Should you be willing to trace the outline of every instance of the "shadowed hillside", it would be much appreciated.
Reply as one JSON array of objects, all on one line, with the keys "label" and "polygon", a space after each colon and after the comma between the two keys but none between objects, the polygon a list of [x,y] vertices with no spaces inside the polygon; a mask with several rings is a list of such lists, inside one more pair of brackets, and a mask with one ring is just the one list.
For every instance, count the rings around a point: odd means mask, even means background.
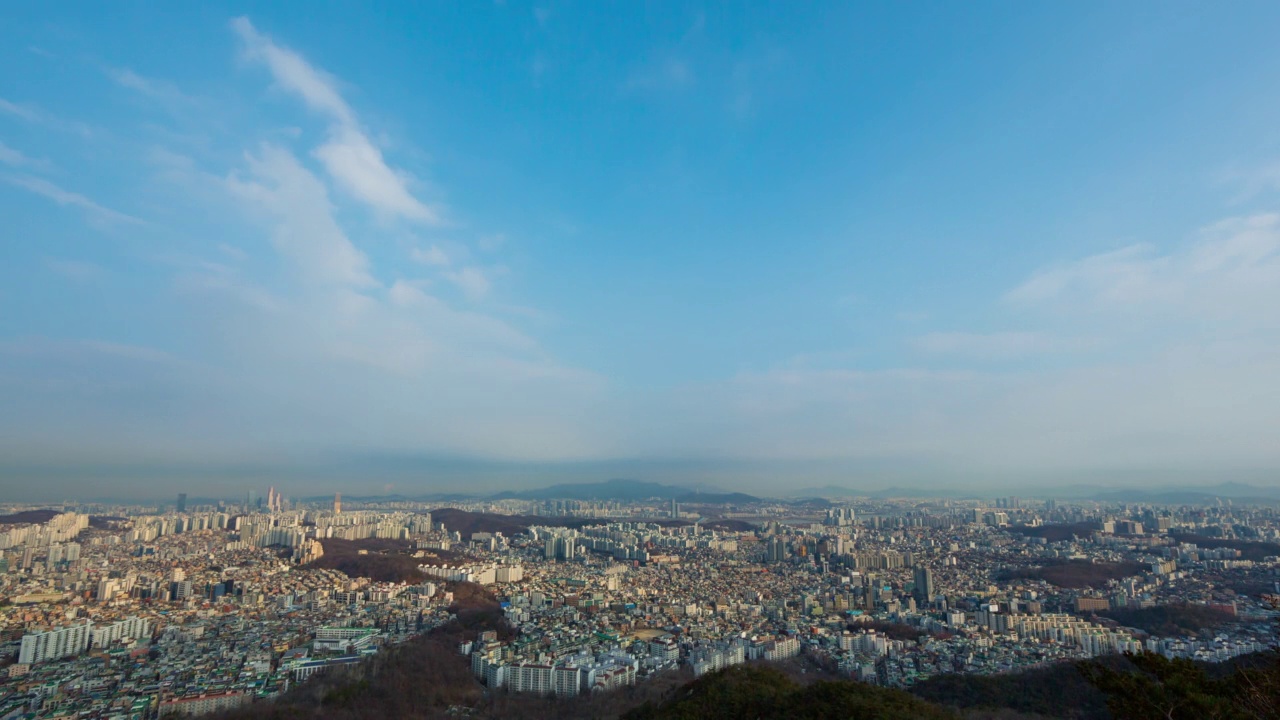
[{"label": "shadowed hillside", "polygon": [[434,560],[453,561],[465,556],[447,551],[433,550],[427,551],[427,557],[419,558],[412,556],[416,551],[410,541],[385,539],[345,540],[334,538],[320,540],[325,555],[303,567],[339,570],[350,577],[362,577],[385,582],[420,582],[428,578],[417,566]]},{"label": "shadowed hillside", "polygon": [[1096,563],[1085,561],[1064,561],[1066,562],[1047,563],[1038,567],[1030,567],[1007,570],[1000,574],[1003,580],[1013,580],[1021,578],[1038,579],[1065,588],[1101,587],[1111,580],[1117,580],[1139,574],[1144,571],[1145,566],[1135,562]]},{"label": "shadowed hillside", "polygon": [[1014,526],[1007,528],[1011,532],[1031,537],[1045,538],[1048,542],[1070,541],[1073,537],[1087,538],[1098,530],[1096,523],[1088,522],[1068,524],[1051,524],[1036,526]]},{"label": "shadowed hillside", "polygon": [[0,525],[9,524],[42,524],[47,522],[60,513],[60,511],[49,509],[33,510],[21,511],[6,515],[0,515]]},{"label": "shadowed hillside", "polygon": [[906,718],[925,720],[952,720],[960,717],[951,711],[919,699],[903,691],[888,689],[851,681],[819,681],[806,686],[798,684],[778,669],[760,665],[739,665],[705,676],[676,692],[674,698],[664,703],[640,707],[624,716],[629,720],[707,720],[744,718],[790,720],[837,718],[854,718],[869,720],[895,720]]},{"label": "shadowed hillside", "polygon": [[[440,508],[431,511],[433,522],[443,523],[449,531],[457,531],[465,538],[476,532],[500,533],[509,537],[526,532],[530,527],[537,526],[576,528],[620,521],[607,518],[582,518],[550,516],[507,515],[491,513],[479,513],[450,508]],[[753,531],[757,527],[749,522],[736,519],[712,519],[701,524],[703,528],[734,532]],[[647,519],[636,518],[627,521],[651,523],[667,527],[682,527],[692,525],[692,521],[661,518]]]},{"label": "shadowed hillside", "polygon": [[1100,616],[1114,620],[1122,626],[1139,629],[1150,634],[1163,636],[1194,635],[1205,629],[1213,629],[1234,621],[1235,617],[1228,612],[1200,605],[1178,604],[1138,609],[1113,609],[1097,613]]},{"label": "shadowed hillside", "polygon": [[912,694],[934,703],[967,710],[982,709],[992,710],[1004,709],[1050,717],[1067,718],[1071,720],[1088,720],[1108,718],[1105,695],[1085,678],[1076,666],[1064,663],[1018,673],[995,675],[952,674],[933,677],[916,684],[909,690]]},{"label": "shadowed hillside", "polygon": [[1280,544],[1224,538],[1215,538],[1202,535],[1177,533],[1170,533],[1173,538],[1181,543],[1192,543],[1201,548],[1211,549],[1228,548],[1241,551],[1241,559],[1250,560],[1257,562],[1262,561],[1269,557],[1280,556]]}]

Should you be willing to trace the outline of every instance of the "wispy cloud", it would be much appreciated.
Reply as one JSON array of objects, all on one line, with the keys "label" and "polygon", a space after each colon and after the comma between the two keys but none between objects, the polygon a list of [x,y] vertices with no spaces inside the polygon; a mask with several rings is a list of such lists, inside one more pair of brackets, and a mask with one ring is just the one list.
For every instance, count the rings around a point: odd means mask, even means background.
[{"label": "wispy cloud", "polygon": [[696,83],[696,77],[692,64],[689,60],[674,53],[667,52],[654,57],[635,67],[623,82],[622,87],[623,92],[646,91],[673,91],[693,87]]},{"label": "wispy cloud", "polygon": [[437,246],[434,245],[426,249],[420,249],[416,248],[411,251],[410,256],[415,261],[430,266],[446,266],[450,264],[450,259],[446,253]]},{"label": "wispy cloud", "polygon": [[80,194],[66,190],[42,178],[20,174],[4,176],[2,179],[6,182],[44,197],[62,206],[75,207],[84,210],[92,222],[105,225],[126,224],[140,225],[146,223],[140,219],[104,206]]},{"label": "wispy cloud", "polygon": [[1077,350],[1088,344],[1080,341],[1041,332],[1005,332],[983,333],[961,332],[935,332],[916,337],[912,343],[917,349],[933,354],[962,356],[976,359],[997,360],[1015,359],[1032,355]]},{"label": "wispy cloud", "polygon": [[1138,299],[1155,291],[1154,280],[1162,265],[1167,264],[1168,259],[1157,256],[1152,246],[1137,244],[1040,271],[1006,294],[1006,299],[1013,302],[1041,302],[1055,299],[1069,292],[1077,291],[1110,301],[1121,301]]},{"label": "wispy cloud", "polygon": [[0,97],[0,112],[31,122],[37,122],[42,118],[42,113],[36,106],[29,104],[23,104],[15,103]]},{"label": "wispy cloud", "polygon": [[244,44],[246,58],[265,65],[282,88],[300,97],[311,109],[329,117],[332,122],[328,141],[315,150],[315,154],[333,180],[346,192],[382,213],[424,223],[440,223],[440,212],[415,197],[409,188],[412,178],[406,173],[394,170],[387,164],[381,151],[362,130],[356,114],[342,97],[332,76],[312,66],[299,54],[274,42],[256,30],[248,18],[239,17],[231,25]]},{"label": "wispy cloud", "polygon": [[332,133],[329,142],[316,149],[315,153],[332,177],[348,192],[376,209],[398,216],[427,223],[439,223],[439,213],[416,199],[408,189],[405,175],[392,170],[385,162],[379,149],[373,145],[364,133],[351,126],[345,126]]},{"label": "wispy cloud", "polygon": [[248,176],[232,175],[227,182],[232,192],[266,213],[273,228],[273,242],[280,253],[290,259],[303,278],[310,282],[329,283],[354,287],[367,287],[377,284],[370,275],[368,259],[350,241],[332,216],[331,206],[325,186],[300,164],[292,154],[278,146],[266,145],[256,154],[247,156]]},{"label": "wispy cloud", "polygon": [[80,281],[96,277],[104,273],[103,267],[90,262],[57,258],[46,258],[45,264],[51,270],[69,279]]},{"label": "wispy cloud", "polygon": [[1193,241],[1163,254],[1149,244],[1133,245],[1039,271],[1005,295],[1006,302],[1018,308],[1048,308],[1060,313],[1127,314],[1137,317],[1158,315],[1172,321],[1215,314],[1234,325],[1280,322],[1270,308],[1280,305],[1280,214],[1260,214],[1226,219],[1202,229]]},{"label": "wispy cloud", "polygon": [[0,112],[23,120],[27,122],[63,132],[67,132],[89,137],[94,134],[93,128],[87,124],[77,121],[65,120],[49,113],[33,103],[18,103],[0,97]]},{"label": "wispy cloud", "polygon": [[157,100],[168,103],[176,103],[186,105],[192,104],[196,101],[184,92],[176,85],[167,81],[145,77],[128,68],[109,68],[106,73],[115,82],[121,86]]},{"label": "wispy cloud", "polygon": [[47,159],[37,158],[31,158],[20,151],[10,147],[0,141],[0,164],[5,164],[13,167],[46,170],[50,169],[52,165]]},{"label": "wispy cloud", "polygon": [[483,270],[475,267],[466,267],[446,274],[447,278],[460,288],[467,297],[472,300],[478,300],[484,298],[489,292],[491,288],[491,282]]},{"label": "wispy cloud", "polygon": [[495,233],[481,236],[477,242],[478,247],[483,251],[488,252],[495,252],[504,246],[507,239],[506,235],[502,233]]},{"label": "wispy cloud", "polygon": [[218,250],[233,260],[238,262],[246,259],[249,255],[243,250],[235,246],[225,243],[219,243],[217,246]]}]

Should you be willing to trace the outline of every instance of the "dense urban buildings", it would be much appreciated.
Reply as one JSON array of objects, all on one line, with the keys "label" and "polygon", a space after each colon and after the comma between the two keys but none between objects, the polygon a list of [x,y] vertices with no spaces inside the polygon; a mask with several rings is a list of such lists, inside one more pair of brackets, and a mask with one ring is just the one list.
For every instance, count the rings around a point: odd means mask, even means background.
[{"label": "dense urban buildings", "polygon": [[263,498],[250,491],[241,503],[179,499],[174,509],[91,505],[42,510],[15,507],[0,526],[0,619],[7,637],[5,679],[0,688],[0,716],[200,714],[270,699],[321,670],[335,671],[448,621],[455,587],[479,585],[495,597],[513,634],[483,633],[460,647],[477,681],[496,691],[565,697],[634,685],[667,670],[689,668],[695,677],[746,662],[808,659],[864,682],[899,688],[950,673],[1000,673],[1128,651],[1217,662],[1261,650],[1275,642],[1270,596],[1280,591],[1280,514],[1273,505],[1220,502],[1181,505],[1024,499],[849,498],[697,504],[673,500],[484,500],[444,503],[367,499],[363,502],[288,500],[271,487]]}]

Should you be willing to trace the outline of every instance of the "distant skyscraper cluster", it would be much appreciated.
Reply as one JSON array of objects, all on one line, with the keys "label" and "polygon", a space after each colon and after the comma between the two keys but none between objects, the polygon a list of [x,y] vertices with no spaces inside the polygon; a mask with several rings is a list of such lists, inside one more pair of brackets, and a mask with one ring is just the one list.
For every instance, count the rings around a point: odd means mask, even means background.
[{"label": "distant skyscraper cluster", "polygon": [[790,555],[790,547],[786,540],[780,536],[774,536],[766,542],[765,558],[767,562],[784,562]]},{"label": "distant skyscraper cluster", "polygon": [[283,512],[283,498],[281,494],[276,491],[274,487],[270,487],[267,499],[267,510],[270,512]]},{"label": "distant skyscraper cluster", "polygon": [[847,527],[853,525],[855,520],[855,512],[853,508],[845,507],[829,509],[826,514],[826,518],[824,524],[831,526]]},{"label": "distant skyscraper cluster", "polygon": [[577,554],[576,538],[568,535],[554,535],[546,539],[544,555],[546,559],[560,561],[573,560]]}]

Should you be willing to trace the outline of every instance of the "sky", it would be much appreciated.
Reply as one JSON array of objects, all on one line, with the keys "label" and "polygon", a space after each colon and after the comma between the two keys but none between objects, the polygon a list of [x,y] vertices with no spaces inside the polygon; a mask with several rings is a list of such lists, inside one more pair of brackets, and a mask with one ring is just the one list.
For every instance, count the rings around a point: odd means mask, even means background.
[{"label": "sky", "polygon": [[608,3],[605,2],[219,4],[5,2],[0,14],[0,497],[22,499],[239,494],[273,484],[290,494],[478,491],[620,477],[776,494],[807,486],[1044,489],[1078,483],[1141,486],[1280,481],[1280,63],[1277,3]]}]

